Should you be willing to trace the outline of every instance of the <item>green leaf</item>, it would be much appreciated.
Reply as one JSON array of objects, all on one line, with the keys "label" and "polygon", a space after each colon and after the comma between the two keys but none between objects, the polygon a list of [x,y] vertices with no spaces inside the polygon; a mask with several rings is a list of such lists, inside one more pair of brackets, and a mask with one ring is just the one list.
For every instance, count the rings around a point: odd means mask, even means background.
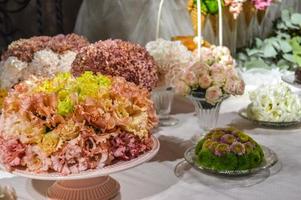
[{"label": "green leaf", "polygon": [[255,41],[255,46],[258,47],[262,46],[263,42],[260,38],[256,38]]},{"label": "green leaf", "polygon": [[291,17],[291,20],[294,25],[299,25],[297,26],[301,27],[301,14],[297,13],[293,13]]},{"label": "green leaf", "polygon": [[288,41],[282,40],[277,41],[279,42],[280,50],[285,53],[291,52],[292,50],[292,48]]},{"label": "green leaf", "polygon": [[292,54],[284,54],[283,57],[284,58],[288,61],[293,62],[295,62]]},{"label": "green leaf", "polygon": [[281,14],[281,17],[282,21],[286,21],[290,20],[290,14],[289,10],[283,10]]},{"label": "green leaf", "polygon": [[257,68],[269,68],[269,67],[262,59],[258,58],[259,59],[253,59],[249,61],[246,62],[244,67],[248,69]]},{"label": "green leaf", "polygon": [[291,63],[284,59],[280,59],[277,63],[277,67],[279,67],[281,69],[286,69],[286,70],[290,68]]},{"label": "green leaf", "polygon": [[293,54],[293,58],[296,63],[300,66],[301,66],[301,56],[297,54]]},{"label": "green leaf", "polygon": [[268,58],[275,57],[277,54],[277,50],[276,52],[275,48],[271,45],[268,44],[264,46],[262,50],[263,50],[263,57]]},{"label": "green leaf", "polygon": [[254,55],[262,53],[263,52],[259,49],[247,49],[247,55],[250,56],[254,56]]}]

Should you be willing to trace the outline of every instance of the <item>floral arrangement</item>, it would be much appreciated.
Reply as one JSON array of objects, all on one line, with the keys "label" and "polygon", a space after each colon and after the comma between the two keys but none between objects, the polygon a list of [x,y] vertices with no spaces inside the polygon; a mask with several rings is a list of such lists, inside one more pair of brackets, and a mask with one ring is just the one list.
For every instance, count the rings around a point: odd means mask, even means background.
[{"label": "floral arrangement", "polygon": [[203,167],[219,171],[232,170],[245,170],[255,168],[259,166],[264,159],[264,154],[260,146],[249,136],[242,131],[235,128],[230,127],[228,128],[218,128],[214,129],[207,133],[203,139],[199,141],[195,149],[196,159],[197,164]]},{"label": "floral arrangement", "polygon": [[294,94],[290,88],[284,83],[279,83],[281,84],[262,86],[250,93],[250,97],[251,103],[248,107],[247,112],[249,118],[254,119],[259,121],[278,122],[287,122],[296,121],[300,120],[301,116],[301,101],[297,94]]},{"label": "floral arrangement", "polygon": [[121,160],[129,160],[136,157],[152,148],[151,130],[157,123],[155,110],[148,91],[133,84],[120,77],[112,77],[99,74],[95,75],[91,72],[86,72],[76,78],[69,73],[61,73],[52,78],[44,79],[32,79],[19,83],[9,93],[5,99],[0,122],[0,160],[7,168],[12,170],[18,167],[22,167],[35,173],[54,171],[66,175],[92,169],[101,168]]},{"label": "floral arrangement", "polygon": [[208,103],[214,105],[222,100],[225,96],[232,95],[239,95],[243,94],[244,90],[244,82],[239,76],[235,69],[235,61],[230,54],[229,49],[225,47],[215,46],[213,45],[209,48],[201,47],[201,55],[200,62],[195,62],[188,67],[184,69],[183,73],[178,72],[178,68],[173,74],[175,75],[171,80],[175,86],[178,93],[186,95],[192,95],[201,98],[205,98]]},{"label": "floral arrangement", "polygon": [[277,68],[281,70],[293,70],[297,68],[295,67],[301,66],[301,36],[300,38],[301,30],[301,13],[292,13],[287,10],[282,10],[281,18],[276,21],[275,25],[275,29],[271,37],[269,37],[263,40],[259,38],[256,38],[250,48],[246,48],[241,50],[237,57],[238,62],[239,66],[247,70],[255,68],[264,68],[266,69]]},{"label": "floral arrangement", "polygon": [[88,45],[89,43],[86,39],[75,34],[70,34],[68,35],[59,35],[52,37],[44,36],[34,37],[27,39],[21,39],[13,42],[9,45],[7,50],[3,53],[0,64],[0,87],[7,89],[11,88],[15,84],[28,78],[32,75],[45,76],[54,76],[58,72],[65,72],[69,71],[77,53],[82,47]]},{"label": "floral arrangement", "polygon": [[[233,14],[234,19],[236,19],[243,9],[243,4],[249,1],[258,10],[264,10],[268,7],[270,6],[273,1],[274,0],[222,0],[222,4],[224,7],[228,7],[229,11]],[[214,15],[218,14],[218,0],[201,0],[201,7],[202,13],[206,15],[209,14]],[[188,4],[189,11],[190,9],[191,11],[191,7],[197,7],[197,0],[190,0]]]},{"label": "floral arrangement", "polygon": [[132,82],[149,90],[153,89],[156,85],[158,80],[157,71],[157,67],[153,59],[146,50],[146,49],[137,44],[132,43],[120,40],[112,40],[111,39],[104,41],[100,41],[83,48],[81,50],[77,55],[72,65],[72,72],[75,76],[79,76],[81,74],[86,71],[91,71],[95,73],[99,72],[103,74],[115,76],[122,76],[128,81]]},{"label": "floral arrangement", "polygon": [[169,84],[168,75],[174,68],[180,68],[184,69],[189,63],[193,61],[194,57],[193,53],[186,48],[180,41],[169,41],[162,39],[157,39],[159,40],[149,42],[146,46],[146,48],[149,53],[154,59],[157,66],[158,67],[159,85],[167,85]]}]

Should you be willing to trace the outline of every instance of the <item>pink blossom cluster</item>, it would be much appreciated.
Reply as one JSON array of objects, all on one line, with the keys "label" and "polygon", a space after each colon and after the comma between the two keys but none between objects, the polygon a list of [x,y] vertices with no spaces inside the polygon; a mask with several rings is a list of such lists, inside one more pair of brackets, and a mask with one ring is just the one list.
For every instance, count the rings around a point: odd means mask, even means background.
[{"label": "pink blossom cluster", "polygon": [[241,12],[243,8],[243,3],[247,1],[245,0],[224,0],[226,6],[230,6],[229,7],[230,12],[233,14],[234,19],[236,19]]},{"label": "pink blossom cluster", "polygon": [[252,0],[252,2],[257,10],[264,10],[271,5],[272,1],[273,0]]},{"label": "pink blossom cluster", "polygon": [[182,74],[175,83],[176,90],[178,93],[186,95],[191,93],[192,90],[200,90],[205,91],[205,97],[207,102],[214,105],[222,99],[226,95],[242,95],[244,91],[244,82],[239,76],[235,68],[235,60],[231,57],[230,52],[228,48],[224,47],[211,46],[210,48],[203,47],[200,61],[195,62],[185,69]]},{"label": "pink blossom cluster", "polygon": [[[234,19],[237,19],[238,15],[242,12],[243,8],[243,4],[248,0],[224,0],[225,6],[229,6],[229,10],[233,15]],[[254,5],[257,10],[264,10],[271,5],[272,1],[273,0],[251,0],[252,4]]]}]

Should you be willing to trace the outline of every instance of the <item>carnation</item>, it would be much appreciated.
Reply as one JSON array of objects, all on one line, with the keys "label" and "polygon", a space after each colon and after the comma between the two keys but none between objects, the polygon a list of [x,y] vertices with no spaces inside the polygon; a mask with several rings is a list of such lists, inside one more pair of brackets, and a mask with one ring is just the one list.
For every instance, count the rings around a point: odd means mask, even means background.
[{"label": "carnation", "polygon": [[60,73],[51,78],[31,79],[20,83],[10,90],[4,101],[0,123],[0,162],[10,170],[22,167],[28,171],[36,173],[45,173],[53,171],[66,175],[92,169],[98,169],[122,160],[129,160],[135,158],[151,149],[153,145],[151,137],[151,130],[156,126],[158,122],[153,103],[150,99],[150,94],[147,89],[138,86],[120,77],[113,77],[100,74],[95,75],[87,71],[78,77],[74,77],[69,73]]},{"label": "carnation", "polygon": [[75,76],[79,76],[81,74],[86,71],[91,71],[95,73],[99,72],[107,75],[118,76],[122,76],[128,81],[132,82],[138,85],[146,88],[150,90],[156,86],[158,79],[157,71],[157,67],[153,59],[146,50],[146,49],[137,44],[132,43],[120,40],[112,40],[110,39],[105,41],[100,41],[83,48],[81,50],[77,56],[72,65],[72,72]]}]

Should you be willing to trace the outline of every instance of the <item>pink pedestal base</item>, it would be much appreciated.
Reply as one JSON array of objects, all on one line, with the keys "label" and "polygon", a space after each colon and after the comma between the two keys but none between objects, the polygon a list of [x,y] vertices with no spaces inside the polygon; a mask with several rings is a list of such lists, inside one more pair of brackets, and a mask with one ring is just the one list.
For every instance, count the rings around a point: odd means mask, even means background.
[{"label": "pink pedestal base", "polygon": [[56,181],[48,190],[47,195],[49,200],[108,200],[113,198],[119,193],[120,187],[119,183],[115,180],[109,176],[104,176],[96,178],[82,180],[66,181]]}]

